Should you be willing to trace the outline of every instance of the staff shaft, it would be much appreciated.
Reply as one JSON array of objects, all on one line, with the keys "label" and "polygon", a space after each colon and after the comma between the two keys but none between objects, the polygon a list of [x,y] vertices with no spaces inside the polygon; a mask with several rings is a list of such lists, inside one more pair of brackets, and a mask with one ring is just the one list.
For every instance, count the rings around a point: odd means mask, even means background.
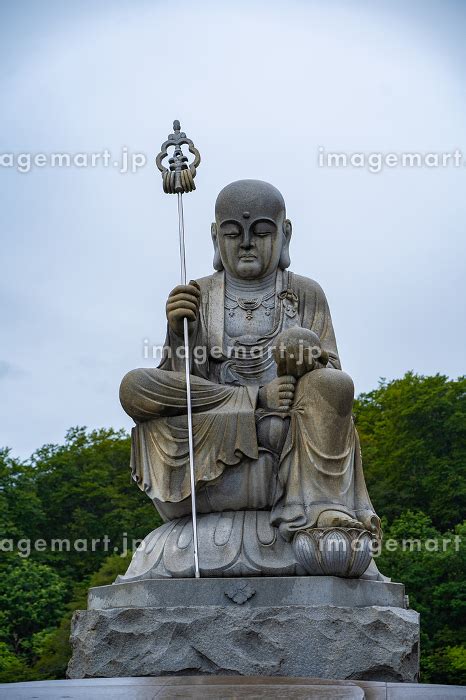
[{"label": "staff shaft", "polygon": [[[185,371],[187,402],[188,434],[189,458],[192,513],[193,543],[195,577],[200,578],[198,547],[197,522],[197,512],[196,507],[194,449],[193,440],[192,408],[191,393],[190,368],[189,333],[187,318],[184,318],[184,341],[185,363]],[[185,241],[184,226],[184,213],[183,208],[182,193],[177,193],[179,229],[180,262],[181,272],[181,285],[187,285]]]}]

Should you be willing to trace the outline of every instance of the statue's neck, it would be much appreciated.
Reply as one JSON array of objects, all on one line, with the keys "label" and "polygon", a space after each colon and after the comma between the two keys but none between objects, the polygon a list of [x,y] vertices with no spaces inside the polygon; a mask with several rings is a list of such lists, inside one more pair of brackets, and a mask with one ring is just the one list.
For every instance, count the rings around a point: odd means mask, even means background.
[{"label": "statue's neck", "polygon": [[237,295],[247,293],[245,294],[252,293],[265,292],[270,290],[275,287],[277,271],[271,272],[271,274],[259,279],[253,279],[247,280],[233,277],[227,272],[225,272],[225,280],[226,288]]}]

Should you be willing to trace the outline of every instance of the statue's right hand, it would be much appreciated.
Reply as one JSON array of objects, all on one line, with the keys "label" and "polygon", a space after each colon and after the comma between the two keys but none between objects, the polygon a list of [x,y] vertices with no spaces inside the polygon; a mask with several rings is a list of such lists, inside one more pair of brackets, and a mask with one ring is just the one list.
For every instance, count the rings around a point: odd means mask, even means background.
[{"label": "statue's right hand", "polygon": [[191,324],[198,318],[201,294],[199,284],[195,281],[191,281],[186,285],[179,285],[173,289],[168,298],[166,306],[166,312],[168,323],[172,331],[178,335],[183,336],[184,317]]}]

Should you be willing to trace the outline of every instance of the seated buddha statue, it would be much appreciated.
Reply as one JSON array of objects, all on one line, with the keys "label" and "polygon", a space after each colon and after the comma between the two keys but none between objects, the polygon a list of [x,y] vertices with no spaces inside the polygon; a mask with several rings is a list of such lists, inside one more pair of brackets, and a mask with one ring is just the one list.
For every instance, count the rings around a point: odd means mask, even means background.
[{"label": "seated buddha statue", "polygon": [[[215,273],[172,290],[166,305],[168,328],[161,366],[131,370],[121,382],[120,399],[124,410],[136,422],[132,432],[131,471],[135,481],[151,500],[165,523],[148,534],[120,581],[149,578],[193,576],[193,548],[183,325],[188,319],[199,556],[201,576],[288,576],[309,574],[294,546],[298,533],[334,528],[367,532],[378,538],[381,525],[369,498],[363,474],[359,441],[352,417],[353,380],[342,370],[328,303],[319,283],[289,271],[292,228],[281,193],[267,182],[241,179],[226,186],[217,197],[212,235]],[[380,578],[373,559],[363,575],[367,578]]]}]

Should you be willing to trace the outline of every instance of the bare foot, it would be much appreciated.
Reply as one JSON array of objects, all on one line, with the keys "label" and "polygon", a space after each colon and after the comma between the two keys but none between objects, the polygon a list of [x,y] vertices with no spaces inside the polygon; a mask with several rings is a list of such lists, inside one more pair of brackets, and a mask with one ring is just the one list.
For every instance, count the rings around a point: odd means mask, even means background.
[{"label": "bare foot", "polygon": [[330,527],[355,528],[363,530],[366,529],[364,525],[350,516],[340,511],[334,510],[328,510],[322,512],[317,521],[317,527],[325,528]]}]

